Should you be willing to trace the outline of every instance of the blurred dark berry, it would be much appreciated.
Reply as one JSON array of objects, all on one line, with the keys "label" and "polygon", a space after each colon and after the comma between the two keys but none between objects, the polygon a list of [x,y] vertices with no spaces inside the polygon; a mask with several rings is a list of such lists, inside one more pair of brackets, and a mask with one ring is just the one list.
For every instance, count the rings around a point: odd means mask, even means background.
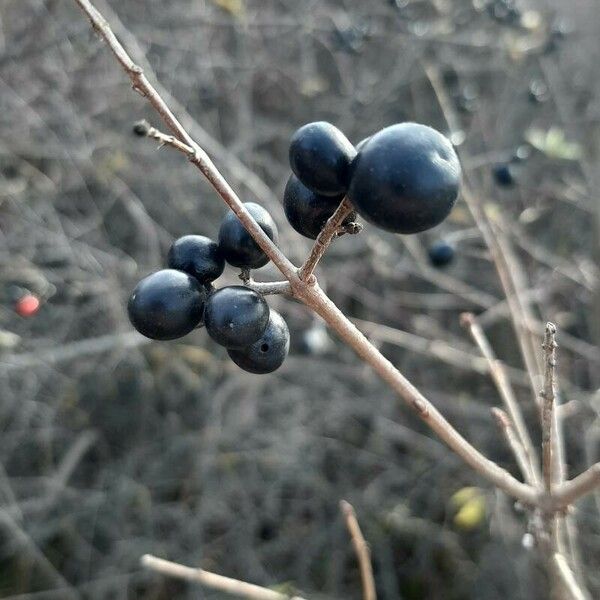
[{"label": "blurred dark berry", "polygon": [[428,252],[429,259],[432,265],[436,267],[445,267],[453,261],[455,253],[454,247],[446,241],[441,240],[434,243],[429,247]]},{"label": "blurred dark berry", "polygon": [[494,179],[497,185],[503,187],[510,187],[514,186],[515,182],[515,178],[514,171],[511,165],[506,163],[502,163],[494,166],[492,171]]}]

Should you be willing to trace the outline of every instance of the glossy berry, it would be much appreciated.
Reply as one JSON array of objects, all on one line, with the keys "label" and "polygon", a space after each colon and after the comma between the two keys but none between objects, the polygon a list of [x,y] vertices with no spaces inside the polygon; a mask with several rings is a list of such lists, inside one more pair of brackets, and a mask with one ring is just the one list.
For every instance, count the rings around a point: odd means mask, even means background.
[{"label": "glossy berry", "polygon": [[202,320],[205,302],[208,293],[206,288],[194,278],[187,274],[177,270],[165,269],[154,273],[141,280],[134,290],[129,300],[128,307],[128,312],[131,323],[141,334],[149,338],[159,340],[168,340],[182,337],[192,331]]},{"label": "glossy berry", "polygon": [[34,316],[39,310],[40,306],[40,302],[38,298],[34,295],[29,292],[21,297],[16,301],[14,309],[17,314],[22,317],[26,318]]},{"label": "glossy berry", "polygon": [[505,187],[512,187],[515,183],[515,179],[513,167],[510,164],[502,163],[501,164],[495,165],[492,172],[495,181],[498,186]]},{"label": "glossy berry", "polygon": [[446,241],[440,240],[431,245],[428,251],[429,260],[434,267],[445,267],[453,261],[455,253],[454,247]]},{"label": "glossy berry", "polygon": [[[219,246],[224,259],[231,265],[235,267],[254,269],[266,265],[269,259],[253,239],[233,212],[229,211],[225,216],[222,222],[219,233]],[[278,233],[277,226],[268,212],[261,206],[255,203],[249,202],[244,205],[266,234],[276,244],[278,240]]]},{"label": "glossy berry", "polygon": [[306,187],[319,194],[329,196],[339,196],[346,192],[350,177],[350,165],[356,154],[355,148],[339,129],[327,122],[314,122],[306,125],[297,130],[291,138],[289,153],[290,164],[293,172]]},{"label": "glossy berry", "polygon": [[457,198],[460,182],[461,167],[453,147],[448,139],[432,128],[414,123],[404,123],[388,127],[373,135],[360,151],[354,162],[351,182],[347,195],[359,214],[378,227],[396,233],[416,233],[432,228],[440,223],[447,217]]},{"label": "glossy berry", "polygon": [[278,369],[283,363],[289,351],[290,339],[288,327],[281,315],[275,311],[271,310],[268,326],[261,337],[248,347],[240,349],[229,349],[228,353],[234,363],[246,371],[257,374],[263,374],[270,373]]},{"label": "glossy berry", "polygon": [[249,346],[262,336],[269,322],[269,308],[264,298],[259,294],[250,289],[243,286],[229,286],[220,289],[211,295],[206,304],[204,319],[207,332],[214,341],[227,348],[241,348]]},{"label": "glossy berry", "polygon": [[218,244],[208,237],[197,235],[187,235],[174,241],[169,251],[168,258],[168,266],[173,269],[181,270],[196,278],[203,283],[211,282],[219,277],[224,270],[225,262]]},{"label": "glossy berry", "polygon": [[302,184],[295,175],[291,174],[284,191],[283,204],[285,215],[291,226],[300,234],[311,239],[315,239],[327,221],[331,217],[342,200],[344,196],[333,197],[320,195],[312,191]]}]

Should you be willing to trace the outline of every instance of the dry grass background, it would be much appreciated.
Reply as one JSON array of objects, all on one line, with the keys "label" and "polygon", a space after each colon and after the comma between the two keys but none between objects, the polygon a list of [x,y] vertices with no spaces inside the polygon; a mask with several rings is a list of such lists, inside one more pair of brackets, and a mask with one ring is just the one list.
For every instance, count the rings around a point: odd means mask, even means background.
[{"label": "dry grass background", "polygon": [[[171,239],[189,232],[215,236],[224,207],[187,161],[130,134],[133,121],[155,117],[135,94],[72,1],[3,0],[0,11],[0,598],[218,598],[218,594],[160,579],[140,570],[138,557],[147,552],[262,584],[302,590],[311,598],[360,598],[358,570],[337,505],[341,497],[353,502],[370,545],[381,599],[541,599],[547,595],[533,555],[521,545],[525,523],[510,501],[484,484],[433,438],[354,355],[324,333],[301,306],[278,298],[269,301],[289,319],[293,350],[283,369],[268,377],[254,377],[236,369],[202,331],[172,343],[147,343],[132,332],[123,307],[137,279],[162,265]],[[518,3],[521,11],[536,10],[543,24],[535,31],[498,22],[479,4],[468,1],[328,1],[97,0],[132,53],[143,53],[160,81],[195,122],[190,129],[244,198],[264,203],[280,226],[282,247],[299,263],[309,245],[286,226],[279,202],[288,173],[287,144],[293,129],[310,120],[332,120],[355,142],[393,121],[417,120],[454,134],[473,188],[510,241],[525,273],[525,292],[536,318],[558,322],[562,391],[570,409],[566,429],[571,474],[599,459],[600,330],[598,161],[600,10],[593,0],[580,0],[567,8],[547,2]],[[352,317],[384,325],[396,331],[363,325],[386,353],[478,447],[512,471],[516,469],[488,410],[500,402],[477,352],[457,318],[466,309],[478,314],[498,354],[506,361],[537,440],[535,414],[497,276],[465,207],[459,203],[448,222],[430,233],[413,237],[391,236],[367,226],[361,235],[339,239],[321,266],[320,279],[334,300]],[[580,160],[565,160],[549,147],[523,163],[517,186],[505,191],[492,183],[491,166],[508,158],[532,128],[544,131],[557,127],[583,151]],[[580,541],[591,590],[600,593],[598,497],[579,504]],[[459,488],[479,484],[486,498],[486,516],[470,531],[457,526],[449,499]],[[423,254],[428,244],[443,235],[457,240],[457,261],[443,274],[430,268]],[[34,319],[19,319],[12,310],[11,289],[24,286],[45,298],[43,308]],[[440,72],[458,122],[447,124],[425,67]],[[569,34],[544,52],[546,26],[567,17]],[[547,100],[533,104],[528,89],[534,79],[548,85]],[[478,91],[466,111],[460,92]],[[231,269],[222,282],[237,280]]]}]

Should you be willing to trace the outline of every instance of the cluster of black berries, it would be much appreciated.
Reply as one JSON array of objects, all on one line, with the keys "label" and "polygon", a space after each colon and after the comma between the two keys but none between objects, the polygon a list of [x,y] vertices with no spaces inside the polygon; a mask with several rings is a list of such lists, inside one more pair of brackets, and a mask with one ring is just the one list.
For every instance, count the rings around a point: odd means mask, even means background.
[{"label": "cluster of black berries", "polygon": [[[182,337],[203,324],[211,338],[226,348],[233,362],[246,371],[262,374],[272,372],[281,366],[289,350],[289,330],[281,315],[270,309],[263,296],[245,286],[229,286],[216,290],[211,283],[223,273],[226,261],[233,266],[245,269],[257,268],[266,264],[268,259],[231,210],[222,221],[218,243],[207,237],[196,235],[185,236],[173,242],[168,255],[168,268],[151,274],[140,282],[131,295],[128,306],[129,317],[135,328],[146,337],[159,340],[169,340]],[[267,235],[276,243],[278,234],[274,221],[265,209],[255,203],[246,203],[246,207]]]},{"label": "cluster of black berries", "polygon": [[287,219],[293,228],[304,236],[314,239],[346,195],[359,215],[379,228],[396,233],[410,234],[427,230],[441,223],[448,215],[456,200],[460,182],[460,164],[450,141],[434,129],[415,123],[405,123],[389,126],[367,138],[354,147],[337,127],[325,122],[317,122],[303,126],[292,137],[289,153],[292,172],[284,193],[284,208]]},{"label": "cluster of black berries", "polygon": [[[417,233],[434,227],[447,217],[457,197],[460,180],[460,165],[451,143],[433,128],[413,123],[397,124],[381,130],[354,147],[337,127],[325,122],[316,122],[301,127],[292,137],[289,152],[292,173],[286,186],[283,202],[286,217],[294,229],[304,236],[315,239],[346,195],[360,216],[384,230],[398,233]],[[289,350],[289,331],[283,318],[269,308],[262,295],[245,286],[230,286],[215,291],[211,283],[223,273],[225,262],[246,271],[264,266],[269,260],[231,210],[222,222],[217,243],[203,236],[186,236],[174,242],[169,252],[168,267],[143,279],[133,292],[128,307],[130,319],[136,329],[147,337],[162,340],[180,338],[203,323],[210,337],[226,348],[233,361],[242,368],[253,373],[270,373],[282,364]],[[271,240],[277,244],[278,233],[274,221],[265,209],[255,203],[245,203],[246,208]]]}]

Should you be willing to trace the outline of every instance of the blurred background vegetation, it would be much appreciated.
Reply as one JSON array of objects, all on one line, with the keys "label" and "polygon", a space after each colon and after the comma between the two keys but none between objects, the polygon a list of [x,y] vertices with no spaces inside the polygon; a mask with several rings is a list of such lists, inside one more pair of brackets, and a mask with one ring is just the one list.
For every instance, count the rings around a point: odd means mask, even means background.
[{"label": "blurred background vegetation", "polygon": [[[145,552],[314,598],[360,598],[359,573],[337,505],[342,497],[353,503],[371,548],[380,599],[542,599],[548,597],[534,554],[521,543],[527,526],[517,506],[472,473],[422,426],[380,381],[298,304],[276,297],[269,301],[290,323],[293,351],[281,370],[265,377],[240,372],[202,330],[174,343],[151,343],[132,332],[124,310],[129,292],[142,276],[162,266],[171,240],[189,232],[215,237],[225,205],[180,155],[132,135],[132,124],[141,118],[159,124],[71,0],[2,0],[0,7],[0,597],[20,599],[221,598],[217,593],[157,577],[139,569],[139,558]],[[178,102],[171,105],[244,199],[263,203],[280,225],[281,246],[298,264],[310,246],[286,224],[279,201],[288,175],[287,146],[292,131],[311,120],[331,120],[355,143],[387,124],[412,119],[441,129],[455,142],[472,189],[512,248],[522,282],[523,299],[537,321],[553,320],[559,325],[560,365],[570,474],[599,459],[600,315],[599,256],[600,8],[596,1],[408,0],[96,0],[97,5],[131,53]],[[498,277],[464,203],[460,200],[447,223],[419,236],[392,236],[370,227],[336,241],[318,273],[324,288],[467,438],[512,472],[517,471],[488,410],[500,402],[478,351],[458,322],[461,311],[475,311],[509,373],[537,441],[539,435],[534,407]],[[588,497],[578,505],[581,553],[591,591],[600,594],[600,498]],[[428,265],[426,247],[442,237],[456,244],[456,261],[442,272]],[[15,299],[26,290],[42,298],[41,310],[28,320],[14,314]],[[456,491],[475,485],[477,501],[464,511],[452,499]],[[238,281],[229,268],[221,283]],[[276,275],[268,266],[258,276]]]}]

